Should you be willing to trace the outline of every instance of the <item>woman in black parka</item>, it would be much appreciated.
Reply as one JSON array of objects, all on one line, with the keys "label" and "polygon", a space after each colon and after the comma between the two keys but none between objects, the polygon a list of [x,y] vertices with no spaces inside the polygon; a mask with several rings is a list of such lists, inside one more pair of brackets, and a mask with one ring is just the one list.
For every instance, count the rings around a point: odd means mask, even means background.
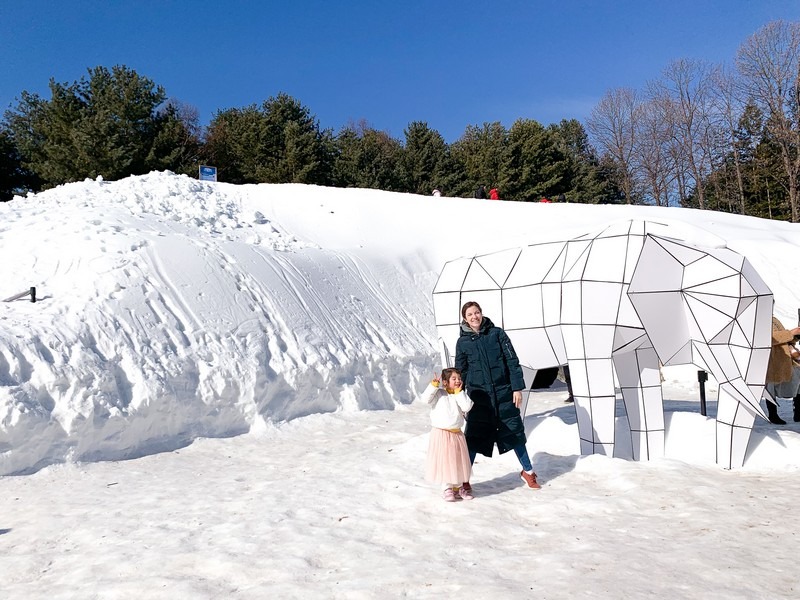
[{"label": "woman in black parka", "polygon": [[464,304],[461,310],[462,322],[461,333],[456,345],[455,367],[461,371],[467,393],[473,402],[473,407],[466,416],[467,423],[465,432],[471,463],[475,460],[477,452],[491,458],[495,443],[501,454],[513,449],[523,469],[520,475],[530,488],[540,488],[527,451],[523,419],[519,409],[522,403],[522,391],[525,387],[522,370],[511,342],[504,330],[496,326],[484,316],[477,302],[471,301]]}]

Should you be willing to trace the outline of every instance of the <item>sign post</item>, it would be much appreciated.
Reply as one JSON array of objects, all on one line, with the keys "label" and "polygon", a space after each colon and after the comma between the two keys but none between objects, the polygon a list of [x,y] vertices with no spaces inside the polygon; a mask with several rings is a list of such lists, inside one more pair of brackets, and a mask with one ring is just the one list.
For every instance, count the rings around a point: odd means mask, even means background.
[{"label": "sign post", "polygon": [[698,377],[700,397],[700,414],[703,416],[707,416],[706,402],[705,387],[705,383],[708,379],[708,375],[706,371],[702,370],[698,370]]},{"label": "sign post", "polygon": [[21,292],[3,300],[3,302],[11,302],[17,300],[26,296],[30,295],[30,301],[36,303],[36,288],[32,286],[28,290]]},{"label": "sign post", "polygon": [[199,179],[202,181],[210,181],[217,182],[217,168],[213,166],[200,165],[199,170]]}]

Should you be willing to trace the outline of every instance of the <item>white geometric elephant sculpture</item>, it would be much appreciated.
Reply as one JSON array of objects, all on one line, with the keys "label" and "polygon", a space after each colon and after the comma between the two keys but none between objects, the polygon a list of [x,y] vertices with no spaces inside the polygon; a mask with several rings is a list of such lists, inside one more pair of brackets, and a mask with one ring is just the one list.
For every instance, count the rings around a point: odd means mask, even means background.
[{"label": "white geometric elephant sculpture", "polygon": [[507,332],[517,352],[529,387],[536,369],[569,365],[582,454],[613,454],[615,439],[616,374],[630,427],[634,460],[663,457],[665,432],[659,365],[694,364],[712,374],[719,384],[716,431],[716,461],[726,469],[743,464],[755,415],[766,418],[759,404],[764,388],[771,343],[772,292],[744,257],[724,247],[700,247],[674,237],[680,231],[668,225],[649,221],[629,220],[612,224],[598,232],[558,242],[546,242],[448,262],[441,272],[433,293],[436,326],[443,345],[443,363],[450,367],[461,326],[460,308],[465,301],[478,301],[486,315]]}]

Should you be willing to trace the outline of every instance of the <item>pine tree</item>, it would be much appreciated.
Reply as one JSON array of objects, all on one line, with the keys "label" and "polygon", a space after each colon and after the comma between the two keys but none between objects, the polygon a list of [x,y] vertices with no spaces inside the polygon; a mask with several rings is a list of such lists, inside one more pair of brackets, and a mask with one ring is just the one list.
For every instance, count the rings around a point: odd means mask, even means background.
[{"label": "pine tree", "polygon": [[403,148],[399,141],[391,137],[388,133],[374,129],[363,121],[358,124],[351,124],[342,129],[336,139],[337,155],[334,166],[335,180],[339,186],[378,189],[389,191],[407,191],[407,177],[403,164]]},{"label": "pine tree", "polygon": [[437,131],[430,129],[427,123],[416,121],[409,124],[405,131],[405,145],[402,153],[404,166],[407,177],[406,190],[413,193],[429,196],[434,189],[447,189],[447,181],[449,177],[449,151],[444,139]]},{"label": "pine tree", "polygon": [[505,170],[507,174],[507,194],[509,198],[532,201],[538,200],[543,197],[555,197],[569,188],[569,164],[567,156],[560,148],[556,135],[553,130],[545,128],[535,120],[519,119],[512,126],[509,132],[508,161]]},{"label": "pine tree", "polygon": [[309,183],[325,185],[332,183],[333,146],[329,130],[322,131],[310,111],[296,100],[282,93],[265,101],[260,108],[252,105],[243,109],[230,109],[216,114],[209,126],[205,151],[219,171],[222,179],[235,183]]},{"label": "pine tree", "polygon": [[51,99],[46,100],[35,94],[23,93],[16,109],[7,111],[6,120],[25,167],[41,179],[45,188],[98,175],[112,180],[157,169],[183,170],[188,166],[180,161],[186,158],[185,153],[176,150],[182,143],[197,147],[198,141],[187,134],[186,128],[174,110],[162,109],[166,96],[164,89],[124,66],[115,66],[110,70],[104,67],[90,68],[88,76],[72,84],[63,84],[50,80]]},{"label": "pine tree", "polygon": [[614,191],[608,189],[609,183],[602,175],[598,159],[588,140],[588,135],[582,124],[574,119],[560,121],[559,125],[551,125],[547,128],[555,135],[556,143],[567,164],[565,171],[566,177],[562,187],[555,188],[551,193],[555,197],[564,196],[569,202],[594,203],[611,193],[613,195]]},{"label": "pine tree", "polygon": [[471,196],[477,185],[498,186],[504,197],[508,197],[508,183],[507,170],[509,166],[508,143],[508,131],[498,122],[485,123],[481,126],[468,126],[462,136],[451,147],[451,152],[455,163],[463,172],[465,176],[458,190],[460,196]]},{"label": "pine tree", "polygon": [[26,191],[37,191],[40,187],[34,176],[23,168],[20,155],[7,129],[0,129],[0,201],[8,201],[16,194],[20,194]]},{"label": "pine tree", "polygon": [[215,114],[208,128],[203,152],[208,158],[208,162],[217,167],[219,179],[228,182],[237,184],[258,183],[258,170],[261,159],[261,125],[262,115],[255,104],[246,107],[228,109]]}]

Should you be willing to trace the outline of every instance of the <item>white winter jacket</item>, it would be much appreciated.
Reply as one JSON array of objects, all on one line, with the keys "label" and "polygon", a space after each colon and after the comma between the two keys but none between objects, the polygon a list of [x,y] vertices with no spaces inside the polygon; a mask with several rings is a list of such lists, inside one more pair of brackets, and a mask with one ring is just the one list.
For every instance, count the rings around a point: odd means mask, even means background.
[{"label": "white winter jacket", "polygon": [[472,408],[473,402],[463,390],[455,394],[451,394],[431,382],[420,397],[431,406],[431,425],[437,428],[451,430],[461,429],[465,423],[464,414]]}]

